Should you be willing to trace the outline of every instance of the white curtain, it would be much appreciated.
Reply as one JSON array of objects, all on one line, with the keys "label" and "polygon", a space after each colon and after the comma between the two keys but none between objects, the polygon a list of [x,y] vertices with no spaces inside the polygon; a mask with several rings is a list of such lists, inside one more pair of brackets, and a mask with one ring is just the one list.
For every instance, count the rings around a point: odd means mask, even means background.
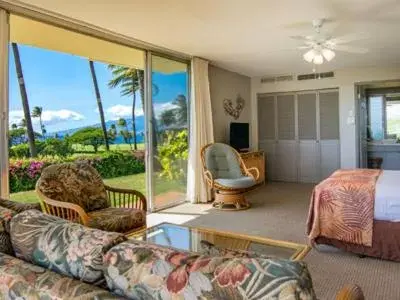
[{"label": "white curtain", "polygon": [[191,66],[191,85],[190,128],[189,154],[188,165],[187,199],[194,203],[203,203],[209,201],[209,189],[204,179],[200,152],[201,148],[207,144],[214,142],[213,124],[211,103],[208,70],[208,61],[198,58],[193,58]]},{"label": "white curtain", "polygon": [[7,199],[9,194],[8,173],[8,142],[7,138],[8,122],[8,48],[9,36],[8,15],[6,11],[0,9],[0,175],[1,173],[0,182],[0,196]]}]

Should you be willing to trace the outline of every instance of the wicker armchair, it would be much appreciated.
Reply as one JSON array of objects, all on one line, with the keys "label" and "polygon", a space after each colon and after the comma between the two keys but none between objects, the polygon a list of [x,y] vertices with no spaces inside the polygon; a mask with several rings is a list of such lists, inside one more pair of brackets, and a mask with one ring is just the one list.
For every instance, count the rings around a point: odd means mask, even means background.
[{"label": "wicker armchair", "polygon": [[260,174],[258,168],[247,168],[239,154],[236,150],[226,144],[218,143],[212,143],[203,147],[201,151],[201,158],[202,160],[205,179],[208,184],[215,192],[215,199],[213,206],[219,209],[230,210],[240,210],[249,208],[250,205],[243,195],[255,186]]},{"label": "wicker armchair", "polygon": [[36,191],[43,207],[46,213],[101,230],[120,232],[126,234],[142,230],[146,228],[146,215],[147,207],[145,195],[135,190],[122,189],[110,187],[104,184],[98,172],[88,164],[83,163],[68,163],[52,165],[44,169],[36,186]]}]

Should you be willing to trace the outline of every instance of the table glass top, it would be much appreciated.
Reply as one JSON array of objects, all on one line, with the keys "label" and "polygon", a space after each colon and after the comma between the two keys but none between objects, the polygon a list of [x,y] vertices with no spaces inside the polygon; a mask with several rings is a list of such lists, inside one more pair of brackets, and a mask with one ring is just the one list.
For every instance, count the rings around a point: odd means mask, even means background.
[{"label": "table glass top", "polygon": [[310,248],[307,245],[258,237],[251,236],[205,228],[190,227],[182,225],[178,225],[167,223],[161,223],[142,232],[131,235],[128,237],[159,245],[171,247],[182,250],[204,254],[217,255],[227,255],[226,249],[242,252],[243,251],[249,251],[268,256],[297,260],[302,259],[308,252]]}]

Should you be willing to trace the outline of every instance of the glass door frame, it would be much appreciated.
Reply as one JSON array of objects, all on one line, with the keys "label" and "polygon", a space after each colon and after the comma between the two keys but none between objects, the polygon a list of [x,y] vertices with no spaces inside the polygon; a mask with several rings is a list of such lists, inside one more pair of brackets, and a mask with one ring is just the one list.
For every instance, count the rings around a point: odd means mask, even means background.
[{"label": "glass door frame", "polygon": [[8,67],[9,36],[9,13],[6,11],[0,8],[0,175],[1,173],[0,182],[0,196],[7,199],[9,196],[9,176],[8,139],[9,100]]},{"label": "glass door frame", "polygon": [[148,208],[148,212],[155,212],[187,202],[186,198],[180,201],[174,202],[169,205],[157,208],[155,205],[154,180],[154,164],[153,137],[153,103],[152,85],[153,80],[152,76],[153,70],[153,56],[159,57],[187,64],[187,91],[188,113],[188,140],[190,140],[190,129],[189,131],[191,120],[190,121],[191,93],[191,61],[180,58],[153,51],[146,51],[145,56],[145,92],[145,143],[146,155],[145,159],[146,171],[146,188]]}]

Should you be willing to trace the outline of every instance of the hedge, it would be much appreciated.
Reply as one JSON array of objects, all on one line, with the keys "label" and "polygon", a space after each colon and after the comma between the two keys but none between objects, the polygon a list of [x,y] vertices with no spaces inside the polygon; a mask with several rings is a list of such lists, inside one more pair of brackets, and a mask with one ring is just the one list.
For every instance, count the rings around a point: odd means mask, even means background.
[{"label": "hedge", "polygon": [[104,178],[111,178],[142,173],[145,171],[145,165],[143,160],[134,156],[133,153],[112,151],[96,155],[84,156],[78,156],[60,157],[46,156],[34,159],[11,159],[10,162],[9,172],[10,178],[10,187],[11,193],[33,190],[35,187],[36,182],[40,177],[42,170],[46,167],[53,164],[66,162],[85,161],[92,165],[100,174]]}]

